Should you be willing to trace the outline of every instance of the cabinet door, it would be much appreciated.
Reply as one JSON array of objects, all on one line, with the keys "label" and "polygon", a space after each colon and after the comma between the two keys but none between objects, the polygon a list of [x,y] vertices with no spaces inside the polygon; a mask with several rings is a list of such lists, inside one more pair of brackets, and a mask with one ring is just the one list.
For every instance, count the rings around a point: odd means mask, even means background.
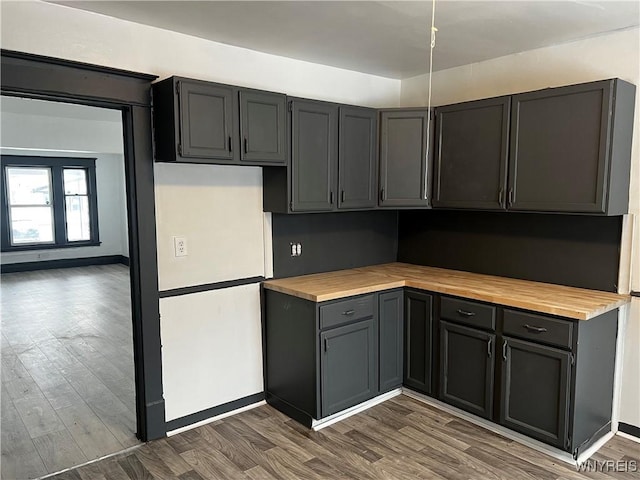
[{"label": "cabinet door", "polygon": [[409,110],[407,111],[385,111],[381,113],[380,177],[380,206],[389,207],[407,207],[428,206],[430,180],[427,156],[427,142],[426,138],[428,110]]},{"label": "cabinet door", "polygon": [[377,111],[372,109],[353,107],[340,107],[339,167],[339,192],[338,207],[342,209],[369,208],[375,207],[377,203],[377,178],[376,171],[377,157],[376,153],[377,137]]},{"label": "cabinet door", "polygon": [[509,208],[515,210],[582,212],[604,213],[606,193],[605,180],[608,168],[609,130],[612,80],[545,90],[513,96],[512,105],[512,123],[509,168]]},{"label": "cabinet door", "polygon": [[379,389],[381,393],[402,386],[403,375],[403,291],[396,291],[379,294],[379,315],[378,319],[379,325]]},{"label": "cabinet door", "polygon": [[377,393],[377,364],[375,324],[373,318],[352,324],[324,331],[320,335],[321,347],[321,380],[322,416],[324,417],[340,411],[372,398]]},{"label": "cabinet door", "polygon": [[180,156],[186,158],[207,158],[232,161],[237,160],[237,135],[234,94],[234,88],[184,80],[178,82],[179,100],[180,142],[178,148]]},{"label": "cabinet door", "polygon": [[262,92],[246,91],[242,90],[239,94],[240,108],[241,161],[265,164],[286,164],[286,96],[281,94]]},{"label": "cabinet door", "polygon": [[405,347],[403,384],[422,393],[432,394],[432,332],[433,328],[432,311],[433,297],[428,294],[406,291],[405,296],[405,322],[404,343]]},{"label": "cabinet door", "polygon": [[292,211],[329,211],[335,208],[337,176],[338,121],[338,106],[321,102],[295,100],[292,104]]},{"label": "cabinet door", "polygon": [[440,321],[440,399],[450,404],[491,420],[493,407],[495,335],[471,328],[456,325]]},{"label": "cabinet door", "polygon": [[507,158],[510,106],[510,97],[497,98],[442,107],[437,108],[436,120],[433,207],[441,207],[491,209],[501,209],[505,208]]},{"label": "cabinet door", "polygon": [[570,446],[568,440],[568,416],[570,392],[570,380],[571,368],[570,353],[554,348],[505,337],[503,343],[502,394],[500,413],[500,424],[552,445],[568,450]]}]

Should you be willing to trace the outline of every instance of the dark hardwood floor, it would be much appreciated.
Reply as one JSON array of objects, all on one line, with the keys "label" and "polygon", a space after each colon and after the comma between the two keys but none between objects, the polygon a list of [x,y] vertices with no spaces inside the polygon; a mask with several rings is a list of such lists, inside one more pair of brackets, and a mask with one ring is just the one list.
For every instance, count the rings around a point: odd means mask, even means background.
[{"label": "dark hardwood floor", "polygon": [[37,478],[139,444],[135,436],[135,397],[131,316],[128,268],[121,265],[101,266],[2,274],[0,291],[2,312],[1,345],[1,479],[6,480]]},{"label": "dark hardwood floor", "polygon": [[[603,471],[581,473],[574,467],[405,396],[400,396],[317,432],[311,431],[266,405],[163,439],[151,442],[126,453],[105,459],[53,477],[57,480],[138,480],[273,479],[478,479],[513,480],[640,479],[639,472]],[[618,469],[640,463],[640,444],[616,436],[593,457],[593,461],[613,460]]]}]

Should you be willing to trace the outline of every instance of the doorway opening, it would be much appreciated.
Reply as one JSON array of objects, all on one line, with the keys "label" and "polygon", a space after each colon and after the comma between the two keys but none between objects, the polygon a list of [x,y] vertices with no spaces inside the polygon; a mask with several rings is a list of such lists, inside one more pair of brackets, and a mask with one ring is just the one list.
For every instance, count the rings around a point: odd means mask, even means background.
[{"label": "doorway opening", "polygon": [[0,102],[2,137],[2,168],[0,172],[2,195],[2,272],[1,285],[2,329],[2,429],[11,440],[2,442],[2,478],[33,478],[54,472],[137,445],[133,342],[129,264],[129,248],[122,115],[117,110],[14,97],[2,97]]},{"label": "doorway opening", "polygon": [[[166,427],[163,395],[160,328],[153,169],[153,154],[151,146],[151,105],[150,84],[156,77],[152,75],[15,51],[1,50],[0,91],[3,96],[47,100],[69,104],[105,108],[118,112],[122,121],[129,243],[129,263],[135,384],[136,437],[143,442],[166,436]],[[2,427],[3,443],[6,431]]]}]

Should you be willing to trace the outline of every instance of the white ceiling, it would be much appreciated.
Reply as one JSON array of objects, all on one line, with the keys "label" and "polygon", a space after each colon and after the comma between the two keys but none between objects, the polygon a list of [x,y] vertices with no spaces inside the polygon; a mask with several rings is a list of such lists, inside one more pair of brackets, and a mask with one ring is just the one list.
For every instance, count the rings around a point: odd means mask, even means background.
[{"label": "white ceiling", "polygon": [[[431,18],[431,1],[153,1],[110,1],[56,0],[52,2],[204,38],[214,41],[287,57],[394,78],[407,78],[428,72],[428,35]],[[435,24],[438,29],[436,47],[434,51],[434,70],[440,70],[636,26],[640,23],[640,1],[593,1],[469,1],[437,0]]]},{"label": "white ceiling", "polygon": [[8,96],[0,96],[0,111],[2,114],[7,113],[36,116],[44,116],[58,118],[67,118],[91,121],[109,122],[120,123],[122,120],[122,113],[118,110],[51,101]]}]

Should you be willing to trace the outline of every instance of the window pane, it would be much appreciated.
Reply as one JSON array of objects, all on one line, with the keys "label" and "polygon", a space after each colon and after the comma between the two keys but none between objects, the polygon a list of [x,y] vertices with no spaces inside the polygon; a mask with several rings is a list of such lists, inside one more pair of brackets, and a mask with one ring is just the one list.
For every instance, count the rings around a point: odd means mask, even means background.
[{"label": "window pane", "polygon": [[11,236],[12,244],[49,243],[53,242],[53,230],[52,207],[11,207]]},{"label": "window pane", "polygon": [[66,206],[66,215],[67,237],[67,241],[73,241],[90,240],[90,226],[89,205],[87,196],[65,196]]},{"label": "window pane", "polygon": [[9,191],[9,201],[10,205],[49,205],[51,202],[51,193],[50,170],[46,168],[20,167],[7,167],[7,176]]},{"label": "window pane", "polygon": [[87,193],[86,171],[83,169],[63,169],[64,181],[64,189],[66,195],[86,195]]}]

